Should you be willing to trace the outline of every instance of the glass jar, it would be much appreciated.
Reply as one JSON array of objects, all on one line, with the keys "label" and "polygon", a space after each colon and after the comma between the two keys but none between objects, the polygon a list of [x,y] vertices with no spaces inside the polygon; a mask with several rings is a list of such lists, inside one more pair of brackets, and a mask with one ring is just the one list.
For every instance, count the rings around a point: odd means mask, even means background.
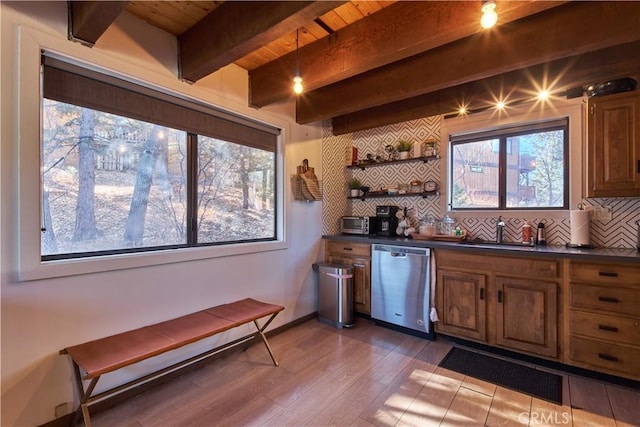
[{"label": "glass jar", "polygon": [[441,234],[450,236],[454,234],[454,229],[455,219],[447,215],[446,215],[442,218],[441,223],[440,235]]},{"label": "glass jar", "polygon": [[429,215],[429,216],[422,218],[419,223],[418,227],[418,231],[420,235],[433,235],[437,234],[436,223],[433,217]]},{"label": "glass jar", "polygon": [[436,142],[434,139],[429,139],[423,143],[422,148],[422,156],[424,157],[428,157],[433,156],[437,153],[436,152],[435,146]]}]

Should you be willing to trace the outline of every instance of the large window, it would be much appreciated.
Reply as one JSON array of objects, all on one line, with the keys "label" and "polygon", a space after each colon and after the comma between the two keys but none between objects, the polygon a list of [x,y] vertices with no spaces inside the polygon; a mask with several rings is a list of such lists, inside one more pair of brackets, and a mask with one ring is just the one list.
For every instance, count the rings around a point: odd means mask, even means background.
[{"label": "large window", "polygon": [[174,248],[275,240],[277,236],[276,169],[277,129],[122,80],[45,56],[43,71],[42,130],[41,147],[41,259],[50,260]]},{"label": "large window", "polygon": [[568,120],[565,119],[542,123],[515,127],[493,131],[461,135],[452,135],[450,139],[449,190],[449,203],[452,210],[503,209],[567,209],[569,204],[568,177]]}]

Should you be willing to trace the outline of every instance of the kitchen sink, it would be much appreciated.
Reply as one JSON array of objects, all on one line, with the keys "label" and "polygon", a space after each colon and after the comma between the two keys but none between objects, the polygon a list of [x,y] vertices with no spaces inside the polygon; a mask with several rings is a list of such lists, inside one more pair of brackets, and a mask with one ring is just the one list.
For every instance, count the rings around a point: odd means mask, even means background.
[{"label": "kitchen sink", "polygon": [[529,243],[515,242],[504,241],[499,243],[495,241],[491,240],[476,239],[468,240],[459,243],[465,245],[493,246],[502,247],[500,246],[517,247],[533,247],[533,245]]}]

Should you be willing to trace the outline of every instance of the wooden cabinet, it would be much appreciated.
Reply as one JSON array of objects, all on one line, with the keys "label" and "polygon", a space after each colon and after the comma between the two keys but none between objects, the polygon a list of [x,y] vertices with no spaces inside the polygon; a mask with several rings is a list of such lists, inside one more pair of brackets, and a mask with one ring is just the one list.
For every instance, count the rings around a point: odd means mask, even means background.
[{"label": "wooden cabinet", "polygon": [[569,271],[570,285],[568,304],[568,325],[566,362],[578,366],[636,379],[640,379],[640,266],[628,264],[607,264],[570,261]]},{"label": "wooden cabinet", "polygon": [[354,303],[354,311],[364,314],[370,315],[371,311],[371,281],[370,277],[371,267],[371,244],[356,243],[341,241],[326,241],[326,257],[327,262],[349,265],[353,267]]},{"label": "wooden cabinet", "polygon": [[558,320],[558,284],[537,279],[524,279],[496,276],[496,344],[503,346],[552,357],[556,357],[558,353],[558,334],[557,330]]},{"label": "wooden cabinet", "polygon": [[594,97],[589,100],[588,109],[588,144],[586,168],[587,173],[586,188],[587,197],[640,197],[640,90],[601,97]]},{"label": "wooden cabinet", "polygon": [[481,274],[439,269],[437,273],[437,287],[436,293],[438,312],[440,321],[436,323],[436,330],[443,333],[485,342],[487,341],[486,315],[486,276]]},{"label": "wooden cabinet", "polygon": [[521,258],[482,254],[478,255],[452,251],[436,250],[437,275],[436,290],[436,305],[440,320],[434,328],[438,332],[520,352],[556,359],[559,354],[559,307],[560,271],[558,262],[554,260],[531,258]]}]

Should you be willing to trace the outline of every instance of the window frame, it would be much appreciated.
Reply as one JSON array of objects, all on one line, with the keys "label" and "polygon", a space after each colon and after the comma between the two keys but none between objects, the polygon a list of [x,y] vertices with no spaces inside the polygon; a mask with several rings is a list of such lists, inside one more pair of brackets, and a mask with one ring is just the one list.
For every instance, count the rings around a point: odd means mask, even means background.
[{"label": "window frame", "polygon": [[[569,117],[545,120],[531,123],[515,123],[510,125],[489,130],[449,135],[448,152],[447,185],[450,190],[447,194],[447,205],[450,212],[480,211],[509,211],[526,210],[533,211],[568,210],[570,203],[570,157],[569,152],[570,130]],[[563,129],[563,197],[562,206],[528,207],[507,207],[507,200],[508,156],[513,150],[511,138],[536,133],[550,132]],[[498,140],[498,206],[484,208],[478,207],[453,207],[453,152],[456,145],[483,141],[492,140],[492,152],[494,146],[493,141]]]},{"label": "window frame", "polygon": [[[255,111],[234,98],[221,96],[216,88],[197,87],[179,82],[171,72],[150,69],[145,66],[97,51],[87,52],[86,48],[27,27],[18,27],[19,37],[17,73],[20,77],[16,82],[19,100],[15,126],[19,149],[17,155],[18,164],[16,193],[16,216],[19,220],[16,231],[19,246],[17,257],[16,280],[26,281],[135,268],[287,249],[289,245],[288,232],[288,206],[284,196],[289,185],[284,177],[284,146],[289,139],[291,123],[279,116],[264,110]],[[277,224],[277,239],[272,241],[184,248],[179,250],[163,249],[158,251],[50,261],[44,262],[40,259],[40,175],[34,165],[39,165],[41,117],[40,102],[42,95],[40,62],[42,51],[51,52],[67,60],[76,62],[80,65],[104,71],[108,73],[169,94],[216,108],[247,119],[281,129],[281,134],[277,138],[276,164]]]}]

